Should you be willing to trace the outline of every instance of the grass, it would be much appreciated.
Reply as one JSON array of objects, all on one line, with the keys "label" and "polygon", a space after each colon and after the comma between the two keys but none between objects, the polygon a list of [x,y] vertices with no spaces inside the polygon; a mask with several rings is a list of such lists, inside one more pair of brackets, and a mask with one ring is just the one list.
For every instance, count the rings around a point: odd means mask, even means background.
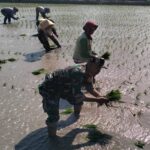
[{"label": "grass", "polygon": [[97,128],[97,126],[93,124],[87,124],[83,126],[84,128],[96,130]]},{"label": "grass", "polygon": [[46,71],[44,68],[42,68],[37,70],[36,70],[31,73],[34,75],[39,75],[47,72]]},{"label": "grass", "polygon": [[110,58],[111,53],[109,52],[105,52],[101,57],[105,59],[105,60],[109,60]]},{"label": "grass", "polygon": [[134,143],[135,145],[136,146],[142,149],[144,148],[145,144],[145,143],[141,141],[138,141]]},{"label": "grass", "polygon": [[120,91],[118,90],[112,90],[111,92],[107,93],[106,97],[111,101],[119,101],[120,100],[122,95]]},{"label": "grass", "polygon": [[72,108],[67,108],[62,112],[61,113],[61,114],[66,115],[70,114],[74,111],[73,110]]}]

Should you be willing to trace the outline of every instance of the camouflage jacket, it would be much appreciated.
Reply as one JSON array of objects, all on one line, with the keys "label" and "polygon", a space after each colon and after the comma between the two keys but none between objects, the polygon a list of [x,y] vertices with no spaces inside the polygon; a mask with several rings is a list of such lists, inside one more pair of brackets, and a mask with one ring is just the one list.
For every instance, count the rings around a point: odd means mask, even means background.
[{"label": "camouflage jacket", "polygon": [[73,67],[69,67],[65,69],[57,70],[55,72],[46,75],[45,80],[40,86],[41,88],[39,89],[47,91],[50,95],[54,96],[58,95],[56,96],[66,99],[71,102],[71,101],[75,101],[73,100],[83,96],[83,88],[85,87],[86,90],[89,91],[92,89],[93,89],[93,81],[84,83],[85,76],[84,69],[80,66],[75,66]]}]

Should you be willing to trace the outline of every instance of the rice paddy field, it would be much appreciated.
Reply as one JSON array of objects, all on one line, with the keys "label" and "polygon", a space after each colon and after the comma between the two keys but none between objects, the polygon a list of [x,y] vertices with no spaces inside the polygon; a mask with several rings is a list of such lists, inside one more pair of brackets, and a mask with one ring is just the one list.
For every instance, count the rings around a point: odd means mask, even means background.
[{"label": "rice paddy field", "polygon": [[[0,150],[72,150],[76,149],[87,150],[140,150],[138,149],[150,150],[150,14],[150,8],[142,6],[96,5],[62,5],[42,4],[46,7],[50,7],[51,10],[50,17],[55,21],[60,43],[62,44],[62,48],[46,53],[45,52],[37,37],[31,36],[37,33],[35,22],[35,7],[40,4],[22,4],[0,3],[0,7],[16,6],[20,9],[17,15],[20,19],[17,21],[12,20],[12,24],[3,25],[3,17],[0,13]],[[45,123],[46,115],[42,109],[42,99],[38,92],[38,86],[44,78],[45,72],[49,72],[74,64],[72,57],[76,40],[82,32],[82,27],[87,20],[95,20],[99,26],[93,36],[93,42],[92,49],[100,55],[107,51],[111,53],[110,59],[106,64],[107,69],[103,69],[96,78],[96,88],[100,91],[102,95],[106,95],[110,91],[114,89],[119,89],[123,95],[122,98],[123,103],[114,103],[112,107],[108,108],[104,106],[97,107],[97,104],[91,103],[84,103],[80,118],[77,120],[73,117],[71,107],[65,100],[60,100],[60,120],[58,124],[58,139],[52,141],[48,139],[47,131]],[[34,75],[33,72],[39,69],[41,69],[39,75]],[[90,131],[96,129],[99,133],[90,134]],[[89,138],[95,139],[91,142]]]}]

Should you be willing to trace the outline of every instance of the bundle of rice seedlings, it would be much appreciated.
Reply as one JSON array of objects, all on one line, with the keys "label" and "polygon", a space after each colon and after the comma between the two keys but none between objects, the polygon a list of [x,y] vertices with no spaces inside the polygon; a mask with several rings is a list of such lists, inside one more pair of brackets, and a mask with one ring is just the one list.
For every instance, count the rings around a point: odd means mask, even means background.
[{"label": "bundle of rice seedlings", "polygon": [[105,59],[105,60],[109,60],[110,58],[111,53],[109,52],[105,52],[101,57]]},{"label": "bundle of rice seedlings", "polygon": [[107,93],[106,97],[111,101],[119,101],[121,98],[121,92],[118,90],[112,90],[111,92]]},{"label": "bundle of rice seedlings", "polygon": [[144,148],[145,144],[145,143],[141,141],[138,141],[134,143],[135,145],[136,146],[142,149]]},{"label": "bundle of rice seedlings", "polygon": [[14,58],[9,58],[8,61],[13,62],[17,60]]},{"label": "bundle of rice seedlings", "polygon": [[8,60],[0,60],[0,64],[5,64],[7,61]]},{"label": "bundle of rice seedlings", "polygon": [[66,115],[70,114],[74,111],[73,110],[72,108],[67,108],[62,112],[61,113],[61,114]]},{"label": "bundle of rice seedlings", "polygon": [[44,68],[40,68],[42,69],[39,69],[35,71],[32,72],[33,75],[38,75],[44,73],[46,73],[46,70]]},{"label": "bundle of rice seedlings", "polygon": [[20,34],[20,36],[26,36],[26,34]]},{"label": "bundle of rice seedlings", "polygon": [[97,126],[93,124],[87,124],[83,126],[84,128],[96,130],[97,128]]}]

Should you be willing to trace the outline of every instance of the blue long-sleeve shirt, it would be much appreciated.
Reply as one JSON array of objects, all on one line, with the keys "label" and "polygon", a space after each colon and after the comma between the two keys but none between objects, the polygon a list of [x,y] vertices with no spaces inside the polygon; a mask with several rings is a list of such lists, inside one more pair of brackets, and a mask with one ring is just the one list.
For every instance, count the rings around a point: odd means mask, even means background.
[{"label": "blue long-sleeve shirt", "polygon": [[6,8],[1,9],[1,12],[4,16],[8,16],[14,19],[18,19],[17,18],[13,16],[17,13],[16,12],[13,8],[8,7]]}]

